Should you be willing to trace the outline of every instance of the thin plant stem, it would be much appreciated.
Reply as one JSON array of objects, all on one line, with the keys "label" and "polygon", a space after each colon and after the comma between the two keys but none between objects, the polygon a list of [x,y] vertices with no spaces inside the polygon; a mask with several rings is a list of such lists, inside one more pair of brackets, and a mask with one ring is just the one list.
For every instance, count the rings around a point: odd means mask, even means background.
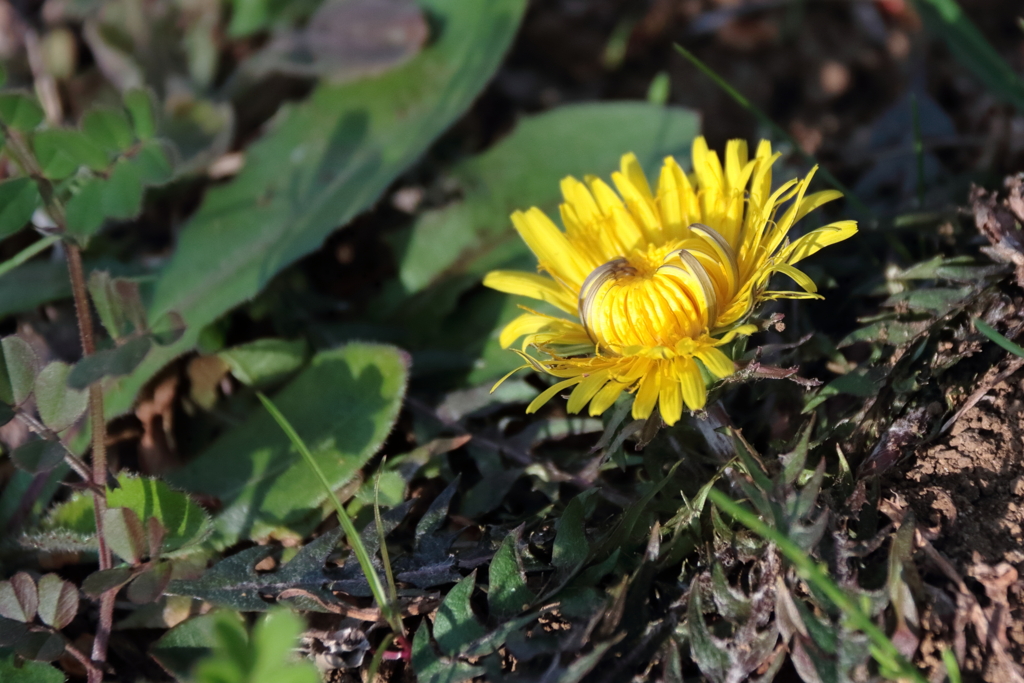
[{"label": "thin plant stem", "polygon": [[393,608],[367,551],[351,519],[345,510],[326,477],[304,442],[287,419],[262,392],[257,392],[257,396],[266,409],[286,434],[315,475],[336,511],[340,523],[361,567],[372,593],[380,608],[382,614],[395,633],[404,638],[404,629],[399,613]]},{"label": "thin plant stem", "polygon": [[[98,382],[89,386],[89,410],[92,433],[92,491],[98,543],[99,566],[101,570],[112,568],[113,560],[110,549],[106,542],[103,525],[103,514],[106,509],[105,489],[107,474],[105,443],[106,424],[104,414],[102,390]],[[17,131],[4,126],[2,128],[7,140],[6,148],[23,172],[35,181],[51,219],[55,222],[59,233],[66,233],[66,212],[51,183],[44,175],[27,143]],[[96,352],[95,339],[80,246],[68,241],[65,250],[82,347],[83,356],[89,356]],[[117,589],[112,589],[101,595],[98,626],[93,643],[92,660],[98,666],[88,669],[88,683],[100,683],[103,676],[102,663],[106,661],[107,649],[112,628],[114,604]]]},{"label": "thin plant stem", "polygon": [[779,137],[787,141],[793,148],[796,153],[808,163],[818,165],[820,175],[837,190],[843,193],[847,200],[860,211],[869,216],[875,218],[875,212],[862,201],[827,169],[819,164],[814,156],[804,151],[791,135],[764,112],[738,91],[721,76],[693,54],[677,43],[675,49],[708,77],[738,104],[753,114],[761,123],[769,128]]},{"label": "thin plant stem", "polygon": [[60,239],[59,235],[49,235],[33,243],[14,256],[0,264],[0,277],[21,265],[36,255],[57,243]]},{"label": "thin plant stem", "polygon": [[375,480],[374,493],[374,505],[373,507],[376,527],[378,532],[380,549],[382,562],[384,566],[388,585],[389,594],[388,596],[394,610],[397,606],[397,591],[392,569],[389,558],[389,553],[387,548],[385,534],[379,506],[379,489],[381,474],[386,462],[386,455],[378,472]]},{"label": "thin plant stem", "polygon": [[707,494],[716,506],[748,528],[775,545],[792,564],[801,578],[819,590],[841,610],[849,624],[866,635],[871,641],[871,653],[878,663],[889,671],[916,683],[927,683],[918,670],[898,651],[893,643],[862,609],[855,599],[837,585],[817,563],[813,560],[794,542],[781,532],[765,523],[755,514],[741,506],[720,490],[712,489]]},{"label": "thin plant stem", "polygon": [[367,683],[375,683],[380,666],[384,658],[386,652],[394,640],[394,634],[387,634],[375,652],[367,671],[367,675],[366,679]]}]

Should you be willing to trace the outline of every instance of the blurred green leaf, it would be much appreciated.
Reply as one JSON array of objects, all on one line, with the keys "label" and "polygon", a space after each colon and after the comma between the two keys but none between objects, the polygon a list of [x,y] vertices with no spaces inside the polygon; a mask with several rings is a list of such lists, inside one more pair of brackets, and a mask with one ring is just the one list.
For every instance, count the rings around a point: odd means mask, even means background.
[{"label": "blurred green leaf", "polygon": [[40,363],[33,349],[25,340],[20,337],[14,335],[3,338],[0,342],[5,367],[0,368],[0,400],[16,406],[24,402],[33,392],[36,376],[39,371]]},{"label": "blurred green leaf", "polygon": [[217,354],[230,366],[232,374],[240,381],[246,385],[259,388],[276,383],[300,368],[306,359],[308,348],[305,340],[262,339],[228,349]]},{"label": "blurred green leaf", "polygon": [[555,216],[561,199],[559,181],[566,176],[594,174],[605,177],[618,168],[621,155],[633,150],[649,173],[657,171],[664,156],[676,154],[684,167],[688,166],[690,144],[699,131],[699,115],[683,108],[669,108],[636,102],[569,105],[522,120],[513,133],[491,149],[456,166],[451,173],[468,199],[420,215],[408,236],[401,257],[399,278],[409,294],[421,290],[444,275],[467,273],[481,275],[493,268],[504,266],[529,253],[508,219],[513,210],[536,206]]},{"label": "blurred green leaf", "polygon": [[977,76],[994,95],[1024,111],[1024,82],[993,48],[978,28],[969,19],[955,0],[914,0],[914,5],[923,19],[928,30],[942,38],[946,43],[954,57]]},{"label": "blurred green leaf", "polygon": [[0,655],[0,680],[10,683],[64,683],[67,679],[62,671],[47,663],[31,661],[19,661],[14,654]]},{"label": "blurred green leaf", "polygon": [[173,174],[173,168],[166,149],[161,142],[154,140],[143,142],[129,161],[143,185],[158,185],[169,181]]},{"label": "blurred green leaf", "polygon": [[85,237],[93,234],[101,228],[106,217],[105,208],[106,180],[99,177],[91,177],[82,181],[77,191],[68,201],[66,209],[66,218],[68,231],[73,235]]},{"label": "blurred green leaf", "polygon": [[16,448],[11,454],[11,459],[18,468],[33,474],[50,470],[64,460],[65,450],[61,443],[57,441],[38,438],[29,441]]},{"label": "blurred green leaf", "polygon": [[95,171],[103,171],[109,166],[110,160],[101,149],[80,131],[59,128],[40,131],[32,137],[33,148],[44,175],[48,178],[58,180],[66,178],[83,166]]},{"label": "blurred green leaf", "polygon": [[[333,488],[341,486],[373,456],[391,429],[403,399],[407,377],[407,359],[393,347],[367,344],[353,344],[314,356],[309,366],[272,399],[309,447]],[[289,439],[261,409],[253,412],[245,422],[221,436],[204,452],[168,479],[175,485],[189,491],[218,498],[223,506],[216,520],[216,542],[226,546],[244,538],[259,537],[283,526],[305,530],[320,517],[314,513],[326,498],[312,471],[302,465]]]},{"label": "blurred green leaf", "polygon": [[64,580],[56,574],[49,573],[41,577],[38,582],[38,588],[39,604],[38,611],[40,619],[46,624],[58,630],[63,629],[73,620],[78,611],[79,601],[78,588],[73,584]]},{"label": "blurred green leaf", "polygon": [[120,160],[114,166],[105,184],[103,200],[103,210],[105,215],[111,218],[122,220],[133,218],[138,215],[141,210],[143,187],[142,179],[135,166],[130,160]]},{"label": "blurred green leaf", "polygon": [[499,621],[513,617],[523,612],[535,598],[526,583],[522,560],[518,547],[520,539],[521,528],[505,536],[489,567],[489,578],[488,601],[492,619]]},{"label": "blurred green leaf", "polygon": [[44,113],[42,109],[32,96],[20,93],[0,93],[0,118],[7,126],[23,132],[27,132],[33,130],[43,121]]},{"label": "blurred green leaf", "polygon": [[214,651],[196,665],[193,678],[197,683],[254,683],[258,682],[291,683],[320,683],[321,678],[312,662],[295,658],[293,652],[304,626],[300,617],[285,608],[278,608],[263,616],[257,623],[248,639],[232,613],[218,614],[213,623]]},{"label": "blurred green leaf", "polygon": [[34,390],[38,412],[44,424],[55,432],[60,432],[74,424],[85,412],[88,406],[88,392],[68,388],[68,378],[73,367],[61,361],[52,361],[41,370],[35,379]]},{"label": "blurred green leaf", "polygon": [[9,180],[0,183],[0,239],[3,239],[19,231],[27,225],[41,200],[36,184],[32,179],[23,177]]},{"label": "blurred green leaf", "polygon": [[118,153],[130,148],[134,141],[134,135],[130,122],[124,112],[111,109],[93,109],[85,113],[82,122],[82,130],[96,145],[109,152]]},{"label": "blurred green leaf", "polygon": [[485,631],[474,614],[470,602],[476,581],[476,571],[461,579],[448,593],[438,610],[433,623],[434,637],[443,653],[449,656],[460,654],[470,644],[484,635]]},{"label": "blurred green leaf", "polygon": [[183,316],[187,330],[179,342],[165,349],[154,350],[140,369],[129,378],[107,400],[112,415],[128,410],[139,388],[168,361],[192,347],[204,327],[241,302],[251,298],[282,269],[319,246],[327,235],[372,205],[397,176],[417,160],[439,134],[469,106],[497,68],[515,32],[525,7],[524,0],[426,0],[423,4],[439,31],[433,44],[408,63],[380,76],[341,85],[321,84],[306,102],[282,110],[273,129],[247,150],[247,165],[233,182],[209,190],[201,207],[181,232],[177,250],[156,285],[150,316],[151,321],[174,309]]},{"label": "blurred green leaf", "polygon": [[234,629],[237,634],[236,639],[244,643],[247,639],[242,618],[238,613],[227,610],[218,611],[188,619],[168,631],[150,647],[150,654],[178,680],[189,680],[197,662],[211,653],[215,642],[216,629]]},{"label": "blurred green leaf", "polygon": [[156,122],[152,95],[147,90],[135,88],[127,91],[123,97],[124,104],[130,115],[135,134],[139,139],[144,141],[153,138],[156,132]]},{"label": "blurred green leaf", "polygon": [[82,359],[74,366],[67,379],[70,389],[85,389],[90,385],[106,377],[114,377],[126,375],[135,369],[142,361],[152,345],[152,339],[147,336],[140,336],[114,348],[99,351]]},{"label": "blurred green leaf", "polygon": [[552,564],[558,569],[560,574],[567,575],[579,569],[585,562],[589,555],[589,544],[586,537],[584,524],[585,508],[585,497],[577,494],[568,504],[556,523],[556,534],[552,554]]}]

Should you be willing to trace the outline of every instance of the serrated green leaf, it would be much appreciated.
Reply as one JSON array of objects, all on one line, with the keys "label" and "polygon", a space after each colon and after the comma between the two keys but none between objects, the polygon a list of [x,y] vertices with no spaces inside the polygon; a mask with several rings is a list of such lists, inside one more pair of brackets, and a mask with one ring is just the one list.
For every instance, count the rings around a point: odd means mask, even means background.
[{"label": "serrated green leaf", "polygon": [[14,654],[0,655],[0,680],[10,683],[64,683],[66,679],[65,675],[62,671],[47,663],[32,661],[18,661]]},{"label": "serrated green leaf", "polygon": [[77,613],[79,604],[78,588],[73,584],[63,580],[60,576],[51,573],[41,577],[38,582],[38,594],[39,600],[38,613],[41,620],[46,624],[58,630],[65,628],[73,620]]},{"label": "serrated green leaf", "polygon": [[131,89],[126,92],[123,97],[124,104],[129,113],[136,136],[143,141],[153,138],[156,132],[156,122],[152,95],[148,91],[141,89]]},{"label": "serrated green leaf", "polygon": [[[167,531],[163,541],[162,556],[167,557],[182,556],[198,550],[198,545],[210,534],[211,522],[206,512],[186,495],[173,489],[161,480],[133,476],[123,472],[117,476],[118,488],[107,490],[107,503],[109,508],[124,507],[132,509],[143,523],[150,517],[155,517]],[[41,525],[42,530],[49,532],[62,530],[84,537],[95,536],[92,496],[77,493],[66,501],[54,507]]]},{"label": "serrated green leaf", "polygon": [[489,567],[489,579],[488,602],[493,620],[503,620],[520,614],[533,602],[535,596],[527,585],[521,557],[518,548],[521,529],[505,536]]},{"label": "serrated green leaf", "polygon": [[60,432],[74,424],[85,412],[88,406],[88,395],[86,391],[75,390],[68,387],[68,378],[73,367],[61,361],[52,361],[41,370],[35,379],[34,392],[40,417],[45,425],[55,432]]},{"label": "serrated green leaf", "polygon": [[[265,546],[258,546],[247,549],[223,559],[195,580],[174,580],[167,590],[173,594],[190,596],[243,611],[263,611],[271,605],[261,595],[273,595],[288,588],[300,588],[330,603],[336,600],[324,587],[337,576],[325,573],[326,560],[334,550],[341,535],[341,529],[335,529],[304,545],[294,557],[275,572],[257,572],[254,566],[274,550]],[[309,601],[297,601],[304,607],[318,611],[324,610]]]},{"label": "serrated green leaf", "polygon": [[16,448],[11,454],[11,459],[18,468],[34,474],[50,470],[63,461],[66,452],[61,442],[43,439],[34,439]]},{"label": "serrated green leaf", "polygon": [[42,109],[32,96],[21,93],[0,93],[0,118],[7,126],[23,132],[28,132],[34,129],[43,121],[44,113]]},{"label": "serrated green leaf", "polygon": [[228,349],[217,354],[230,366],[232,374],[242,383],[255,388],[261,388],[275,383],[285,378],[302,366],[307,356],[308,346],[304,340],[262,339]]},{"label": "serrated green leaf", "polygon": [[128,149],[135,142],[131,124],[123,111],[108,109],[93,109],[85,113],[82,122],[82,130],[96,145],[109,152],[118,153]]},{"label": "serrated green leaf", "polygon": [[0,383],[0,400],[17,406],[24,402],[33,393],[36,377],[39,372],[39,360],[32,348],[23,338],[15,336],[4,337],[0,343],[2,349],[5,368]]},{"label": "serrated green leaf", "polygon": [[174,309],[183,317],[187,330],[178,343],[152,352],[144,365],[108,397],[109,411],[114,415],[128,411],[139,388],[167,362],[194,346],[202,329],[235,306],[251,298],[282,269],[319,246],[326,236],[373,204],[387,187],[469,106],[497,68],[514,35],[526,3],[522,0],[423,0],[423,9],[432,16],[437,33],[432,44],[408,63],[384,74],[345,84],[321,84],[305,102],[283,109],[273,129],[247,149],[245,169],[231,182],[211,189],[190,222],[181,230],[177,249],[155,286],[150,321]]},{"label": "serrated green leaf", "polygon": [[84,389],[93,383],[107,377],[116,377],[126,375],[133,371],[142,361],[152,345],[150,337],[142,336],[131,340],[115,348],[103,350],[82,359],[75,365],[68,376],[68,386],[72,389]]},{"label": "serrated green leaf", "polygon": [[[272,399],[304,440],[334,489],[342,485],[370,459],[389,432],[402,402],[407,378],[406,358],[393,347],[369,344],[353,344],[318,354],[301,374]],[[216,497],[223,507],[215,522],[217,544],[230,545],[242,538],[259,537],[283,526],[305,531],[319,520],[318,509],[326,497],[310,468],[303,466],[289,439],[261,409],[257,411],[238,427],[224,434],[188,465],[169,476],[169,482],[188,491]]]},{"label": "serrated green leaf", "polygon": [[35,182],[31,178],[22,177],[0,182],[0,239],[3,239],[19,231],[28,224],[34,212],[41,202],[40,196]]},{"label": "serrated green leaf", "polygon": [[83,166],[95,171],[103,171],[109,166],[110,160],[104,152],[80,131],[56,128],[41,131],[35,134],[32,139],[33,148],[42,170],[44,176],[51,179],[60,180],[70,176]]},{"label": "serrated green leaf", "polygon": [[443,654],[454,656],[463,652],[465,648],[484,635],[485,631],[475,616],[470,603],[476,580],[475,571],[462,579],[448,592],[438,610],[433,623],[434,637]]}]

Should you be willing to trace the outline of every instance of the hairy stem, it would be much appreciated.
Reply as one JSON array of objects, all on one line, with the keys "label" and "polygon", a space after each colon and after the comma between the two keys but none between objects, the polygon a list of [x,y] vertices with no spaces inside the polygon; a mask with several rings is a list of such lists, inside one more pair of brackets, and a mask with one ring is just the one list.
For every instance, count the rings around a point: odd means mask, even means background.
[{"label": "hairy stem", "polygon": [[[113,563],[111,552],[106,543],[103,526],[103,516],[106,509],[105,489],[107,478],[107,465],[105,445],[106,427],[102,391],[97,382],[89,387],[89,411],[92,433],[92,465],[91,478],[95,520],[99,550],[99,569],[110,569]],[[50,216],[57,225],[57,232],[66,234],[66,212],[51,183],[44,175],[24,138],[15,130],[2,126],[7,142],[6,148],[23,172],[35,181]],[[65,241],[69,278],[71,283],[82,347],[83,356],[90,356],[96,352],[95,337],[80,246],[70,241]],[[92,652],[92,661],[101,664],[105,661],[112,625],[116,588],[101,595],[99,621]],[[101,683],[102,669],[95,667],[89,670],[89,683]]]},{"label": "hairy stem", "polygon": [[[80,247],[69,243],[66,247],[68,269],[72,287],[83,353],[86,357],[95,353],[95,338]],[[92,478],[94,486],[105,487],[107,474],[107,463],[105,445],[106,429],[102,391],[98,382],[89,386],[89,411],[92,433]],[[115,590],[111,590],[101,595],[99,623],[93,646],[92,659],[97,662],[104,662],[112,626]],[[103,518],[106,507],[105,496],[94,494],[94,509],[99,549],[99,569],[104,570],[112,567],[112,555],[104,537]],[[94,676],[90,669],[90,683]]]}]

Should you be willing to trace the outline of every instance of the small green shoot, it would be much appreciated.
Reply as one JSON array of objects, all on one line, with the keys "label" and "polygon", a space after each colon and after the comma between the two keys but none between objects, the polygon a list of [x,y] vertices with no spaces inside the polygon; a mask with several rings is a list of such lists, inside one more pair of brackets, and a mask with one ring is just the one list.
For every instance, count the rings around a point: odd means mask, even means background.
[{"label": "small green shoot", "polygon": [[814,560],[804,553],[798,545],[782,533],[763,522],[758,516],[744,508],[718,489],[711,489],[708,494],[715,505],[754,532],[776,545],[783,554],[794,566],[799,576],[817,589],[836,605],[845,616],[848,623],[868,636],[872,643],[871,652],[885,674],[892,674],[896,677],[920,683],[925,683],[925,679],[910,662],[903,657],[883,631],[879,629],[854,598],[841,589]]},{"label": "small green shoot", "polygon": [[394,606],[388,597],[357,530],[308,448],[287,419],[262,392],[257,392],[258,397],[266,409],[286,434],[320,482],[336,511],[340,523],[361,567],[373,595],[385,619],[395,632],[404,637],[403,625],[399,614],[394,610]]},{"label": "small green shoot", "polygon": [[944,649],[941,656],[946,670],[947,678],[949,683],[962,683],[961,673],[954,653],[949,649]]},{"label": "small green shoot", "polygon": [[1000,333],[986,322],[979,318],[975,318],[973,322],[978,330],[988,338],[1007,351],[1020,357],[1024,357],[1024,349]]}]

